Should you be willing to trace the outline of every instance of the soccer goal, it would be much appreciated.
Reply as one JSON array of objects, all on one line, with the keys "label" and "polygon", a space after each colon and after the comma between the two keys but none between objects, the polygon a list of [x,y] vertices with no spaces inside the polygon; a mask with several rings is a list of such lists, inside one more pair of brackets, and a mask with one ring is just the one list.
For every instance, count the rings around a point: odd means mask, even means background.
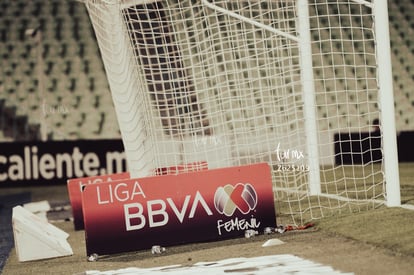
[{"label": "soccer goal", "polygon": [[170,171],[180,171],[225,167],[266,161],[271,166],[278,223],[299,224],[339,212],[353,212],[373,208],[383,204],[395,206],[400,204],[400,200],[388,27],[387,1],[379,0],[287,0],[269,1],[247,0],[85,0],[101,51],[124,144],[130,173],[135,177],[155,175],[164,167],[180,167]]}]

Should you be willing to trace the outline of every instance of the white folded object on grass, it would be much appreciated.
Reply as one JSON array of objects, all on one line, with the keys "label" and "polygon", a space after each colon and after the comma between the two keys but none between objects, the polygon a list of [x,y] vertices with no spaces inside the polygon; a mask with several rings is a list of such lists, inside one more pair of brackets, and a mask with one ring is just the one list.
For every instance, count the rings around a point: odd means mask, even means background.
[{"label": "white folded object on grass", "polygon": [[16,251],[18,258],[20,262],[52,258],[73,255],[72,249],[70,245],[67,241],[69,234],[60,229],[34,214],[28,210],[21,206],[15,206],[13,210],[12,216],[13,232]]}]

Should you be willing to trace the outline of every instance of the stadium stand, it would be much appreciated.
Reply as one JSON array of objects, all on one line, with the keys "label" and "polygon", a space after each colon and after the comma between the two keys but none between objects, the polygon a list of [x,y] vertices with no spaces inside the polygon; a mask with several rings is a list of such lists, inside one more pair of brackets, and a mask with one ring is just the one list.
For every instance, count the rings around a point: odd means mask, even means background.
[{"label": "stadium stand", "polygon": [[[81,2],[66,0],[35,0],[31,1],[17,0],[0,0],[0,141],[37,140],[41,138],[40,127],[42,120],[46,125],[48,138],[54,140],[120,138],[120,134],[111,97],[100,54],[85,6]],[[414,3],[409,0],[389,1],[389,8],[395,100],[397,131],[414,130],[414,94],[412,90],[414,86],[414,37],[413,33],[414,21]],[[318,107],[318,121],[320,130],[329,129],[330,125],[339,123],[345,127],[352,126],[354,115],[349,115],[349,110],[343,110],[343,118],[330,118],[329,109],[341,109],[342,100],[354,102],[352,114],[364,114],[377,110],[379,106],[368,104],[375,94],[374,84],[375,70],[367,72],[356,72],[341,66],[329,70],[323,69],[320,65],[321,60],[314,59],[315,73],[317,91],[323,88],[329,96],[317,96],[317,105],[328,103],[328,108]],[[364,73],[368,84],[347,81],[345,75],[353,75],[358,73]],[[340,50],[347,47],[358,47],[358,44],[333,45]],[[27,30],[40,30],[41,36],[29,36]],[[313,36],[322,39],[330,34],[323,31]],[[356,88],[365,85],[366,91],[364,95],[358,93]],[[341,81],[331,81],[333,75],[342,76]],[[356,101],[362,99],[368,103],[360,106]],[[345,64],[346,60],[338,60],[338,64]],[[363,57],[356,56],[360,62],[364,62]],[[372,122],[366,120],[367,127]],[[361,35],[356,33],[347,35]]]},{"label": "stadium stand", "polygon": [[[15,1],[4,0],[0,2],[0,39],[1,73],[0,86],[1,92],[0,111],[2,136],[0,140],[35,140],[40,138],[40,124],[42,119],[46,122],[47,136],[51,139],[106,138],[119,138],[120,136],[103,66],[92,28],[84,5],[75,1],[37,0],[28,2],[19,0]],[[38,28],[41,37],[34,34],[29,37],[27,30]]]},{"label": "stadium stand", "polygon": [[414,72],[413,68],[414,60],[414,19],[413,15],[414,9],[414,3],[409,0],[405,0],[401,1],[393,1],[389,3],[390,25],[390,33],[392,53],[393,63],[393,68],[394,88],[395,98],[396,116],[397,130],[401,131],[406,130],[413,130],[414,126],[414,117],[412,116],[414,109],[414,95],[413,91],[414,79]]}]

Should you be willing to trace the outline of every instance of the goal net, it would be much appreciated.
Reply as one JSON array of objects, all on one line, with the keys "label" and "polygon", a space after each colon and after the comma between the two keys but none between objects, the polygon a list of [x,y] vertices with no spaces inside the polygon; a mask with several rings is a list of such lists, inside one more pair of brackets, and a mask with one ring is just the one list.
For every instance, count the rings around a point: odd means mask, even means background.
[{"label": "goal net", "polygon": [[87,0],[86,4],[96,35],[107,74],[131,175],[137,177],[154,175],[168,168],[170,173],[208,168],[215,168],[263,162],[267,162],[271,166],[278,223],[297,224],[341,212],[353,212],[375,207],[387,201],[384,130],[394,127],[381,112],[381,90],[379,72],[377,37],[375,26],[374,2],[361,0],[355,1],[288,0],[272,1],[242,0],[160,0]]}]

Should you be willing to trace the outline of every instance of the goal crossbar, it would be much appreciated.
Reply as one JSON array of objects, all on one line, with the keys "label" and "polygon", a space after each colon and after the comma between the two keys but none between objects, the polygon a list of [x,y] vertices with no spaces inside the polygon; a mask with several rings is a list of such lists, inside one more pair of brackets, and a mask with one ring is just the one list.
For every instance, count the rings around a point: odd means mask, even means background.
[{"label": "goal crossbar", "polygon": [[272,27],[261,23],[231,11],[213,4],[211,3],[207,0],[201,0],[202,3],[206,6],[213,10],[217,11],[237,19],[243,22],[245,22],[255,26],[273,33],[284,37],[297,42],[299,41],[299,38],[295,36]]}]

